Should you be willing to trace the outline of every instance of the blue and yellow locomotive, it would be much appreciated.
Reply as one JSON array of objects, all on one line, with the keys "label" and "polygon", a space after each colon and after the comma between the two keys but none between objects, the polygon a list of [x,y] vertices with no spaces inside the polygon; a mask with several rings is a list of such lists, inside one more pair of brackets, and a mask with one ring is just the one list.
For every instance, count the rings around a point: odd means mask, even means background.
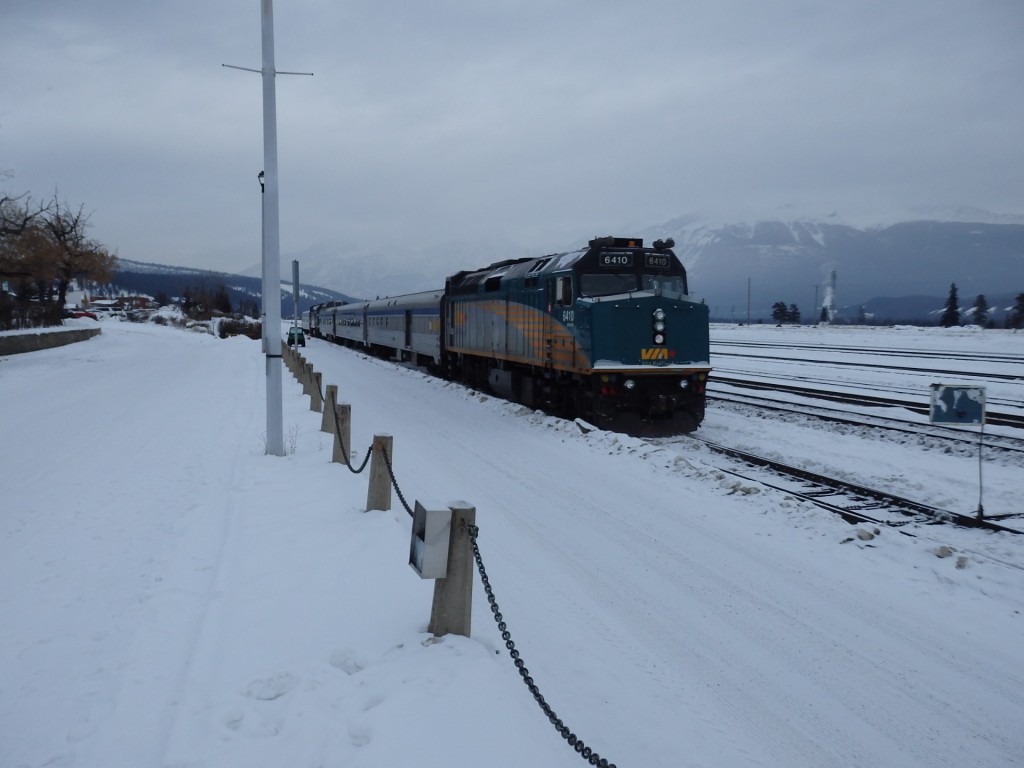
[{"label": "blue and yellow locomotive", "polygon": [[634,433],[690,432],[700,425],[705,411],[705,385],[709,370],[708,306],[689,295],[686,271],[673,252],[671,240],[644,247],[641,239],[604,237],[591,240],[587,247],[572,252],[500,262],[479,270],[460,272],[448,278],[444,290],[323,308],[309,321],[316,335],[423,365],[443,376],[456,379],[526,405],[592,421],[596,426]]}]

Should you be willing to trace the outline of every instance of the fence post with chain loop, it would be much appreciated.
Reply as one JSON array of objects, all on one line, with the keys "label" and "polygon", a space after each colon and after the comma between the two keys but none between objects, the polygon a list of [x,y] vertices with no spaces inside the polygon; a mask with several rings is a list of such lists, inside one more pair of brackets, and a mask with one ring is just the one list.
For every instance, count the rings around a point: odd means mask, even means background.
[{"label": "fence post with chain loop", "polygon": [[392,450],[393,439],[391,435],[385,434],[375,434],[373,441],[369,485],[366,504],[366,511],[373,510],[382,510],[386,511],[391,509],[391,476],[390,459],[393,455]]},{"label": "fence post with chain loop", "polygon": [[437,638],[450,633],[470,637],[473,579],[473,559],[472,542],[468,534],[469,526],[475,526],[476,508],[462,501],[457,501],[450,504],[451,522],[446,577],[435,579],[431,615],[428,631]]},{"label": "fence post with chain loop", "polygon": [[302,371],[300,379],[303,389],[303,394],[311,395],[313,384],[313,364],[303,361],[301,365],[301,371]]},{"label": "fence post with chain loop", "polygon": [[314,371],[311,367],[312,387],[312,391],[310,394],[310,410],[314,412],[320,413],[322,408],[322,373]]},{"label": "fence post with chain loop", "polygon": [[334,426],[335,410],[337,403],[337,385],[328,385],[326,389],[326,394],[320,431],[330,433],[334,431]]},{"label": "fence post with chain loop", "polygon": [[341,403],[335,405],[333,424],[334,437],[332,459],[332,463],[348,463],[351,449],[351,405],[347,403]]}]

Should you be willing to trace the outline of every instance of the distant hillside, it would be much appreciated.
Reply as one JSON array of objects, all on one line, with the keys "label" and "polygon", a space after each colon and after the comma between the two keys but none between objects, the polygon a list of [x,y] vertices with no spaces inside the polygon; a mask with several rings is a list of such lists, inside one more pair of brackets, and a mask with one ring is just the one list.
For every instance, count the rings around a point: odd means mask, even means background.
[{"label": "distant hillside", "polygon": [[[202,287],[215,289],[222,285],[226,288],[233,307],[238,307],[244,302],[253,302],[260,308],[262,291],[260,278],[206,270],[144,263],[119,258],[118,268],[110,284],[98,287],[100,291],[114,296],[128,294],[143,294],[155,297],[162,294],[166,295],[176,302],[180,301],[186,291]],[[327,301],[353,301],[350,297],[335,291],[300,283],[299,310],[304,313],[311,305]],[[292,317],[292,285],[282,282],[282,316]]]},{"label": "distant hillside", "polygon": [[674,237],[676,252],[688,269],[695,292],[706,299],[713,316],[725,319],[746,317],[749,288],[751,318],[768,318],[772,303],[797,304],[805,320],[813,317],[826,300],[832,270],[836,272],[835,306],[844,317],[875,304],[875,316],[890,319],[926,319],[944,306],[951,282],[957,284],[962,310],[970,308],[978,294],[984,294],[990,306],[997,310],[1013,301],[1004,298],[1024,292],[1024,224],[947,221],[914,221],[861,229],[834,221],[761,221],[749,224],[710,224],[699,219],[683,217],[639,233],[647,239]]},{"label": "distant hillside", "polygon": [[[671,236],[676,242],[675,251],[687,268],[693,293],[706,301],[715,320],[736,321],[769,319],[774,302],[797,305],[805,322],[816,320],[822,305],[831,303],[842,320],[855,321],[862,313],[876,322],[935,322],[944,307],[951,282],[958,286],[962,322],[967,322],[977,294],[985,294],[993,322],[1001,324],[1016,295],[1024,292],[1024,224],[1019,217],[997,216],[974,210],[959,212],[958,216],[985,218],[989,221],[941,220],[905,221],[869,227],[853,227],[832,216],[812,219],[755,221],[751,223],[715,222],[693,216],[678,217],[662,225],[583,233],[577,242],[556,244],[540,252],[507,241],[459,242],[427,245],[416,251],[381,248],[340,252],[336,246],[315,246],[288,257],[299,259],[304,277],[335,290],[303,284],[300,309],[322,301],[397,295],[442,287],[445,277],[463,269],[480,267],[502,259],[566,251],[584,245],[591,236],[604,235],[641,236],[648,242]],[[260,300],[258,268],[246,275],[146,264],[122,259],[116,278],[117,290],[180,297],[189,286],[225,284],[236,306],[239,300]],[[282,283],[282,312],[291,316],[290,282]],[[830,274],[836,272],[836,292],[831,296]]]},{"label": "distant hillside", "polygon": [[862,310],[878,319],[928,321],[944,306],[951,282],[958,285],[962,313],[972,306],[977,294],[985,294],[997,324],[1014,296],[1024,291],[1024,219],[973,210],[947,211],[948,220],[902,221],[872,226],[850,226],[835,216],[789,220],[755,220],[750,223],[712,221],[696,216],[681,216],[657,227],[609,227],[602,231],[581,233],[578,241],[552,244],[543,250],[525,248],[520,244],[500,241],[429,244],[418,250],[380,248],[343,250],[334,245],[313,246],[289,257],[300,259],[305,277],[368,298],[414,292],[443,286],[445,277],[463,269],[480,267],[502,259],[562,252],[585,245],[589,238],[600,235],[641,236],[648,243],[671,236],[676,242],[675,251],[687,268],[693,293],[705,300],[716,320],[746,320],[749,288],[750,319],[769,319],[773,303],[797,304],[805,321],[814,318],[829,298],[830,274],[836,272],[836,293],[832,304],[841,318],[853,320]]}]

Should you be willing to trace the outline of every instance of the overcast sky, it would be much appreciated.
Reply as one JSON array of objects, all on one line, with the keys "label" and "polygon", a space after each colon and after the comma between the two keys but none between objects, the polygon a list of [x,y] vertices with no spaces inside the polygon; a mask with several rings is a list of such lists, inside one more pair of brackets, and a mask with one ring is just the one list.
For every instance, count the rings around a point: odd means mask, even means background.
[{"label": "overcast sky", "polygon": [[[799,213],[838,212],[853,223],[922,206],[967,204],[1001,213],[1024,214],[1024,4],[1021,0],[807,1],[563,0],[279,0],[274,4],[277,69],[315,74],[277,77],[282,258],[320,244],[387,250],[454,240],[500,240],[545,253],[596,234],[622,234],[621,227],[648,227],[692,211],[729,219],[793,204]],[[256,0],[0,0],[0,192],[61,197],[92,212],[91,235],[126,259],[236,271],[259,262],[259,171],[263,165],[261,77],[221,65],[261,66],[260,3]]]}]

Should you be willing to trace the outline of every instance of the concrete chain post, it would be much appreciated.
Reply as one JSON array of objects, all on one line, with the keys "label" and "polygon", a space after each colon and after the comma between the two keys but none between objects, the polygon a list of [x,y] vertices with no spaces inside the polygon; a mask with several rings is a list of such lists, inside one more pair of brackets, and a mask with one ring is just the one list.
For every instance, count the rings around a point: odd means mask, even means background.
[{"label": "concrete chain post", "polygon": [[450,506],[452,517],[449,543],[447,573],[446,579],[435,579],[431,615],[428,631],[437,638],[447,634],[455,634],[469,637],[471,630],[471,618],[474,560],[471,540],[467,531],[467,525],[475,525],[475,508],[464,501],[456,501]]},{"label": "concrete chain post", "polygon": [[319,413],[321,412],[322,406],[321,388],[322,384],[322,373],[313,371],[312,374],[312,391],[310,394],[310,410]]},{"label": "concrete chain post", "polygon": [[393,439],[391,435],[383,434],[375,434],[372,446],[372,455],[370,465],[370,476],[366,507],[366,511],[375,510],[382,510],[386,511],[391,509],[391,477],[383,455],[386,450],[388,458],[393,462]]},{"label": "concrete chain post", "polygon": [[332,463],[346,463],[346,455],[351,462],[351,405],[347,403],[336,404],[336,426],[332,423],[332,431],[334,431],[334,437],[332,457]]},{"label": "concrete chain post", "polygon": [[313,366],[309,363],[303,362],[302,367],[302,373],[301,382],[302,380],[303,393],[310,396],[312,392],[312,384]]},{"label": "concrete chain post", "polygon": [[320,431],[330,433],[334,432],[334,420],[336,411],[337,399],[337,385],[327,385],[325,396],[326,396],[326,402],[323,408],[323,414]]}]

